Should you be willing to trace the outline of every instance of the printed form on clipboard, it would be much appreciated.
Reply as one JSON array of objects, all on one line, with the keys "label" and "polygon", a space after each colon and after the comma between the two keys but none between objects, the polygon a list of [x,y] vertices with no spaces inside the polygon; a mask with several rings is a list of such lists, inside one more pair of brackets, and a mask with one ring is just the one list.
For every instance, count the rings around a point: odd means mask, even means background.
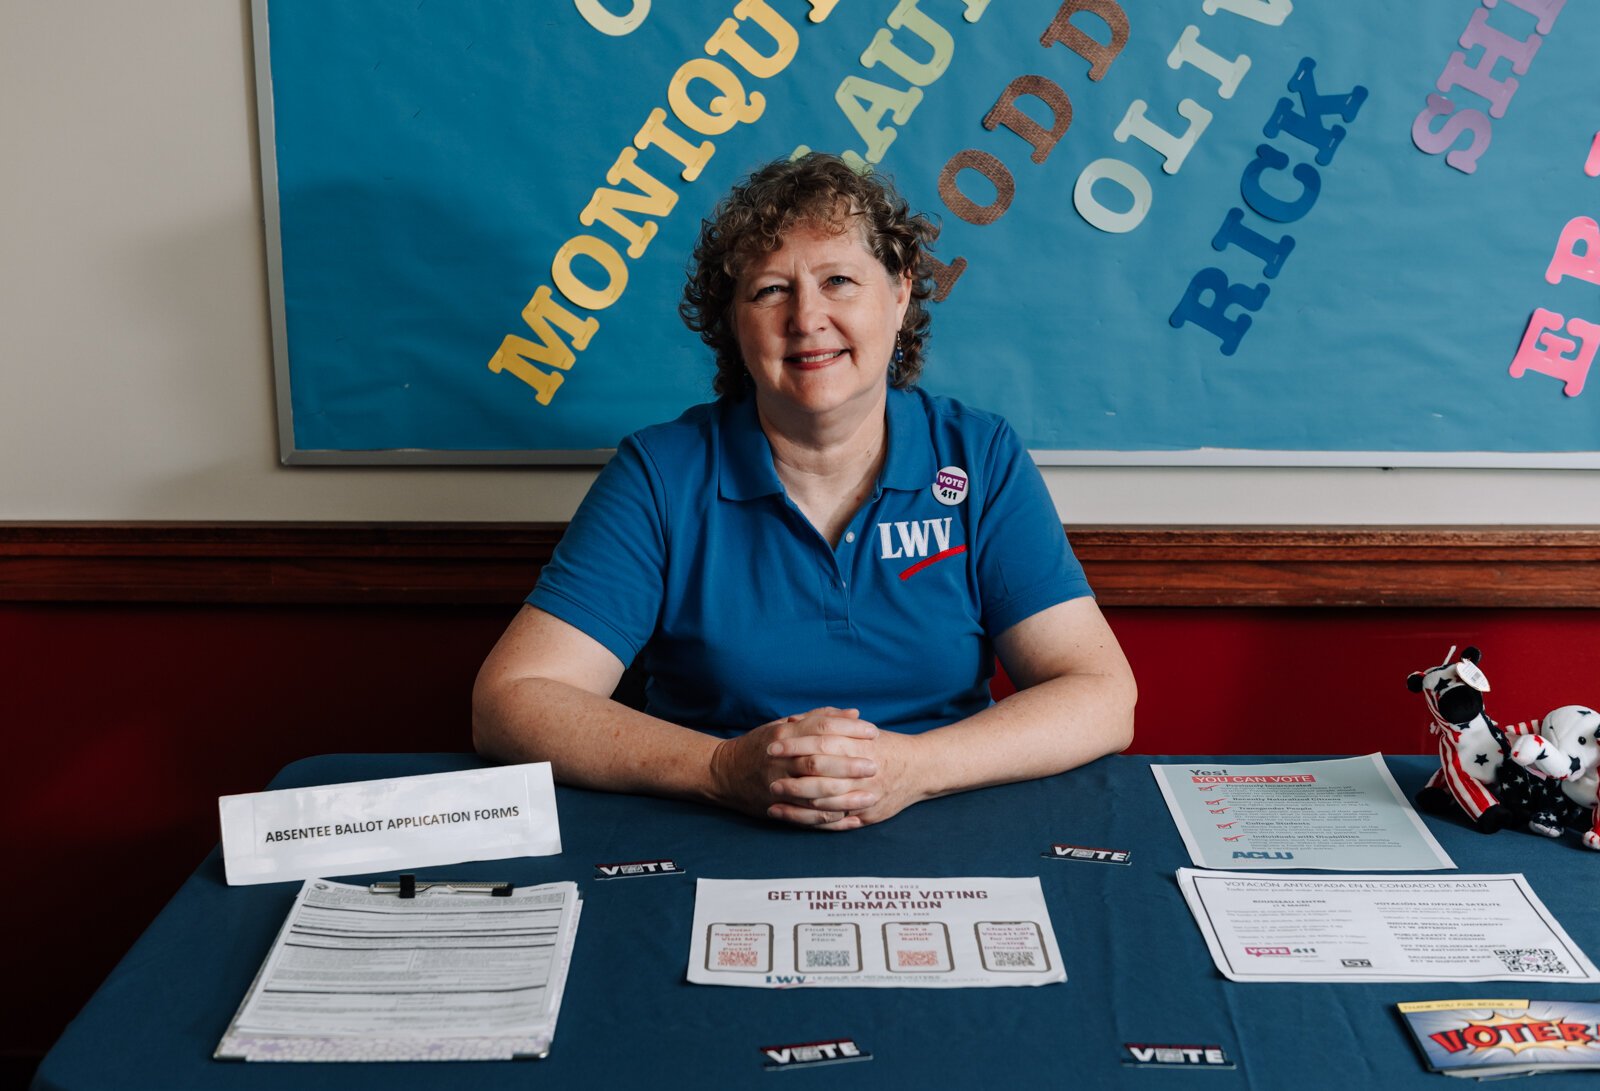
[{"label": "printed form on clipboard", "polygon": [[576,884],[568,882],[512,889],[506,897],[455,889],[449,884],[417,884],[416,897],[406,898],[315,878],[305,882],[273,946],[214,1054],[217,1059],[259,1061],[499,1060],[543,1057],[550,1050],[581,908]]}]

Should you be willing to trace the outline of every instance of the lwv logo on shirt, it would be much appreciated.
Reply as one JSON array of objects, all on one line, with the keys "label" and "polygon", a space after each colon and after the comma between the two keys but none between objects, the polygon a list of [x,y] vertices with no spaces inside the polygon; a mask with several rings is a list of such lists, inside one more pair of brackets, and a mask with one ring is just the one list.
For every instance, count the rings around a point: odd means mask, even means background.
[{"label": "lwv logo on shirt", "polygon": [[877,523],[881,547],[880,558],[886,560],[913,557],[920,558],[929,556],[930,543],[941,553],[949,549],[952,518],[947,518]]}]

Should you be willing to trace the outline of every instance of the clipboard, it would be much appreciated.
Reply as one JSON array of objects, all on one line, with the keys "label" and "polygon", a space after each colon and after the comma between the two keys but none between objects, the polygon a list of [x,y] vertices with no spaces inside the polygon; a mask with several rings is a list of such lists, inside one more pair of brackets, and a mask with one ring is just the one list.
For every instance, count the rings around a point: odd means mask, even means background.
[{"label": "clipboard", "polygon": [[450,893],[483,893],[495,897],[509,897],[513,889],[511,882],[470,880],[466,881],[448,880],[417,881],[415,874],[401,873],[395,881],[382,881],[370,884],[368,888],[370,894],[395,894],[402,899],[413,899],[420,892],[438,891]]},{"label": "clipboard", "polygon": [[[212,1057],[232,1061],[349,1061],[537,1059],[549,1055],[582,906],[575,882],[516,887],[507,881],[425,880],[404,873],[393,881],[357,886],[320,879],[306,880]],[[494,958],[484,959],[484,949],[500,949]]]}]

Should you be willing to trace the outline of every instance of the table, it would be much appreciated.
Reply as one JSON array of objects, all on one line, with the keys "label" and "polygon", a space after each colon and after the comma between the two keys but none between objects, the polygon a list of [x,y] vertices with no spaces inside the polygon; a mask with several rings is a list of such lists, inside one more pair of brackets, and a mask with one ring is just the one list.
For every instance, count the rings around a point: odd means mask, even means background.
[{"label": "table", "polygon": [[[420,876],[579,883],[585,906],[553,1052],[543,1062],[253,1065],[211,1061],[211,1054],[292,903],[299,882],[228,888],[217,851],[202,863],[63,1035],[37,1071],[40,1089],[127,1087],[182,1088],[606,1087],[842,1086],[879,1088],[1070,1084],[1077,1087],[1317,1089],[1369,1083],[1391,1089],[1454,1086],[1424,1070],[1392,1006],[1407,999],[1529,995],[1600,1000],[1600,987],[1556,984],[1236,984],[1218,975],[1173,877],[1189,861],[1148,767],[1154,761],[1235,762],[1303,759],[1115,756],[1046,780],[979,791],[922,804],[879,826],[837,835],[792,829],[695,804],[558,788],[563,854],[422,870]],[[847,876],[1040,876],[1069,977],[1067,983],[1036,988],[757,990],[690,985],[684,981],[696,878]],[[1464,872],[1525,872],[1539,896],[1592,958],[1600,953],[1600,854],[1510,830],[1489,837],[1430,816],[1427,823]],[[478,767],[472,755],[329,755],[292,763],[270,785],[281,788]],[[1238,1062],[1237,1071],[1137,1072],[1120,1066],[1124,1042],[1219,1044]],[[871,1061],[768,1074],[758,1047],[846,1037],[874,1054]],[[1053,841],[1132,850],[1129,867],[1050,861],[1039,856]],[[690,874],[594,882],[594,864],[660,858],[677,860]],[[1388,758],[1401,788],[1411,796],[1437,764],[1433,757]],[[1540,1091],[1595,1086],[1593,1073],[1539,1077]]]}]

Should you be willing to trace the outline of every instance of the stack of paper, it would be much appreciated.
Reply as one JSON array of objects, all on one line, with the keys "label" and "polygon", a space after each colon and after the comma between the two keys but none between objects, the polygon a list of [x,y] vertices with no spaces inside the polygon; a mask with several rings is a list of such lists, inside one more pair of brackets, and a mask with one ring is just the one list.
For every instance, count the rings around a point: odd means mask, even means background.
[{"label": "stack of paper", "polygon": [[509,1059],[546,1056],[553,1038],[581,906],[574,882],[517,888],[505,898],[435,886],[410,899],[319,879],[306,881],[274,945],[216,1051],[217,1059],[308,1061]]},{"label": "stack of paper", "polygon": [[1600,1069],[1600,1003],[1560,999],[1454,999],[1403,1003],[1397,1005],[1431,1072],[1482,1079],[1553,1072],[1569,1072]]}]

